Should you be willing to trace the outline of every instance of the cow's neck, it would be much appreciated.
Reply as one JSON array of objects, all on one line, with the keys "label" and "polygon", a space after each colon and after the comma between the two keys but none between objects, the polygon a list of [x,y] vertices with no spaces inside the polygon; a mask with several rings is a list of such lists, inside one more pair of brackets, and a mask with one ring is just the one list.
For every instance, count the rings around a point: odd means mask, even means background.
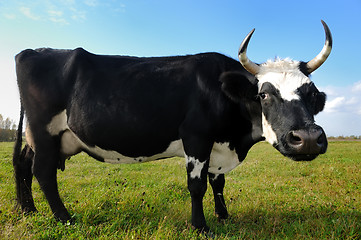
[{"label": "cow's neck", "polygon": [[241,140],[239,145],[236,149],[240,161],[242,161],[246,156],[250,148],[255,144],[259,142],[264,140],[262,126],[262,111],[260,103],[258,101],[254,101],[247,104],[246,103],[246,108],[248,113],[249,119],[251,123],[252,127],[251,131],[241,137]]}]

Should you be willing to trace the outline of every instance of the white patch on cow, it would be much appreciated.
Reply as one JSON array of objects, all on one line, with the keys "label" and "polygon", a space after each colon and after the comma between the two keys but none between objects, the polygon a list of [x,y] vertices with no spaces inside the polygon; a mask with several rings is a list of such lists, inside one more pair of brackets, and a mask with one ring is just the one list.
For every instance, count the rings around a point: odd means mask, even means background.
[{"label": "white patch on cow", "polygon": [[98,148],[96,154],[100,154],[102,155],[99,155],[103,157],[105,162],[116,164],[119,163],[129,163],[144,162],[153,161],[159,159],[167,158],[177,156],[182,157],[184,153],[182,141],[181,140],[178,140],[171,142],[167,149],[164,152],[150,156],[129,157],[125,156],[122,155],[117,152],[113,151],[113,155],[109,155],[108,151]]},{"label": "white patch on cow", "polygon": [[171,142],[167,149],[163,152],[152,156],[145,156],[131,157],[125,156],[115,151],[109,150],[105,150],[97,146],[89,146],[85,143],[79,139],[79,138],[69,127],[67,123],[67,117],[65,109],[64,111],[53,117],[51,121],[47,126],[47,131],[53,136],[59,135],[62,131],[63,133],[61,139],[61,152],[66,156],[71,156],[83,151],[90,153],[101,158],[106,162],[111,163],[137,163],[142,162],[153,161],[158,159],[163,158],[178,156],[183,156],[184,151],[182,141],[178,140]]},{"label": "white patch on cow", "polygon": [[214,177],[210,179],[213,181],[217,180],[217,179],[220,174],[214,174]]},{"label": "white patch on cow", "polygon": [[229,172],[240,164],[237,153],[229,148],[229,143],[225,142],[227,143],[214,143],[210,158],[209,171],[210,173],[217,174],[223,174]]},{"label": "white patch on cow", "polygon": [[276,134],[272,128],[272,127],[269,123],[265,117],[263,113],[262,114],[262,123],[263,133],[263,137],[265,137],[266,141],[273,145],[277,145],[277,141],[278,142]]},{"label": "white patch on cow", "polygon": [[[170,143],[168,147],[164,152],[150,156],[143,156],[133,157],[125,156],[115,151],[105,150],[97,146],[90,146],[81,140],[79,138],[69,127],[67,123],[67,117],[65,109],[64,111],[55,116],[47,126],[48,131],[53,137],[63,132],[61,139],[61,152],[66,156],[71,156],[83,151],[90,153],[101,158],[106,162],[111,163],[135,163],[153,161],[158,159],[179,156],[184,156],[184,150],[182,140],[177,140]],[[229,143],[214,143],[210,158],[210,162],[208,171],[211,173],[216,174],[215,179],[218,177],[218,174],[223,174],[230,171],[240,164],[238,157],[235,151],[229,148]],[[194,157],[189,157],[185,155],[187,161],[193,164],[194,168],[190,175],[193,178],[200,178],[201,170],[203,169],[205,162],[201,162]]]},{"label": "white patch on cow", "polygon": [[259,81],[258,84],[259,91],[261,90],[262,86],[265,82],[271,83],[275,88],[279,90],[282,98],[289,101],[301,99],[297,93],[296,90],[304,84],[312,81],[299,70],[299,62],[288,59],[277,59],[273,61],[270,60],[260,65],[260,71],[256,76]]},{"label": "white patch on cow", "polygon": [[81,149],[85,147],[85,145],[70,129],[67,129],[63,134],[61,140],[61,151],[64,155],[69,156],[75,155],[81,151]]},{"label": "white patch on cow", "polygon": [[55,136],[59,134],[61,132],[67,129],[68,129],[67,123],[67,119],[66,110],[65,110],[60,113],[52,118],[51,122],[47,125],[47,130],[50,134],[51,136]]},{"label": "white patch on cow", "polygon": [[201,172],[206,162],[207,161],[201,162],[197,159],[194,157],[189,156],[185,155],[187,167],[190,164],[194,165],[193,166],[193,168],[191,172],[190,173],[190,178],[194,179],[196,178],[200,178],[201,176]]}]

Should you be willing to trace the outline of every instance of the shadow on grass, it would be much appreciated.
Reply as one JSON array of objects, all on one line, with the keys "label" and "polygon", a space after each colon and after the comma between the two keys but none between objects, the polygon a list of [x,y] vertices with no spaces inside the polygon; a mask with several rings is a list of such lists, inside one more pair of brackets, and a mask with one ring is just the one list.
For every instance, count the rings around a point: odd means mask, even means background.
[{"label": "shadow on grass", "polygon": [[320,209],[311,209],[299,211],[286,211],[278,212],[274,211],[256,210],[234,215],[230,214],[230,218],[220,224],[215,217],[210,217],[209,224],[217,236],[241,236],[247,238],[262,239],[277,238],[296,238],[305,237],[331,239],[359,239],[361,236],[361,212],[354,210],[340,211],[329,208],[324,208]]},{"label": "shadow on grass", "polygon": [[[230,218],[224,221],[219,222],[213,213],[206,209],[206,217],[209,226],[214,233],[216,237],[223,239],[232,238],[243,239],[302,238],[329,239],[359,239],[361,236],[361,212],[357,210],[338,210],[331,207],[313,207],[309,209],[297,210],[272,209],[272,210],[256,209],[244,212],[230,212]],[[113,201],[103,201],[90,209],[77,209],[74,215],[76,224],[84,226],[91,226],[106,227],[112,231],[125,232],[133,231],[137,229],[152,235],[156,234],[161,228],[174,233],[178,234],[186,229],[190,229],[190,204],[166,202],[165,203],[153,202],[151,200],[136,197],[133,203],[126,205],[120,205]]]}]

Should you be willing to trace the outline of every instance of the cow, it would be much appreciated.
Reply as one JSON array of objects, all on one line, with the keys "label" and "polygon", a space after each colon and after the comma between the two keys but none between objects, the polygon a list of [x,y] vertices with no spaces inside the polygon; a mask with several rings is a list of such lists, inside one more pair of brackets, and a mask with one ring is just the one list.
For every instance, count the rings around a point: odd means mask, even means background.
[{"label": "cow", "polygon": [[[18,137],[14,147],[13,162],[17,194],[17,204],[25,213],[36,212],[31,189],[33,175],[35,176],[45,196],[56,219],[66,223],[71,217],[59,196],[57,182],[57,169],[64,170],[66,159],[83,151],[100,162],[118,163],[137,163],[184,155],[186,160],[187,182],[192,204],[191,221],[194,228],[204,232],[210,231],[203,212],[203,198],[209,181],[214,194],[215,212],[219,219],[227,219],[228,214],[223,194],[225,183],[224,174],[232,170],[244,160],[249,150],[255,143],[265,140],[275,147],[281,154],[297,161],[309,161],[326,152],[328,143],[324,130],[315,123],[314,116],[324,109],[326,94],[319,91],[308,76],[323,64],[331,52],[332,36],[328,26],[322,21],[326,37],[323,49],[316,57],[307,62],[279,58],[260,64],[252,62],[247,56],[247,47],[255,29],[246,36],[239,48],[239,61],[218,53],[206,53],[182,56],[144,58],[140,57],[97,55],[80,48],[73,50],[61,50],[45,48],[32,50],[28,49],[16,54],[16,71],[21,103]],[[26,144],[22,151],[21,135],[25,113],[27,117]]]}]

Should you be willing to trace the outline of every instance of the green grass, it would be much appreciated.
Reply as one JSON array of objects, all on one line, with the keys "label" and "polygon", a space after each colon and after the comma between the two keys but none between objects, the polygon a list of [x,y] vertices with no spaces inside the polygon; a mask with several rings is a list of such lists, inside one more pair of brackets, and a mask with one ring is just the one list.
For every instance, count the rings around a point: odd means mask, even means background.
[{"label": "green grass", "polygon": [[[33,186],[34,201],[40,213],[23,217],[19,210],[14,210],[15,195],[12,165],[12,143],[0,143],[0,239],[206,239],[192,230],[190,223],[190,198],[186,184],[185,159],[177,158],[148,163],[132,165],[115,165],[100,163],[84,154],[79,154],[66,162],[65,172],[58,172],[59,189],[66,206],[75,219],[75,223],[71,225],[62,224],[55,221],[47,203],[35,179]],[[207,221],[217,239],[361,239],[361,141],[330,142],[328,152],[311,162],[294,162],[285,158],[265,142],[255,145],[242,165],[226,175],[225,198],[231,218],[222,223],[218,222],[214,214],[213,200],[210,185],[204,199],[204,208]]]}]

